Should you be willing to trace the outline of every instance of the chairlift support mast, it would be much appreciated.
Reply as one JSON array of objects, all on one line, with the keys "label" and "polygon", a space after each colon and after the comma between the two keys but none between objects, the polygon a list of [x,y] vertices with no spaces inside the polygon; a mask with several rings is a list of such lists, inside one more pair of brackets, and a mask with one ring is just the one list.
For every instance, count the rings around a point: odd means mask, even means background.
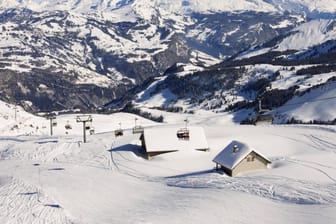
[{"label": "chairlift support mast", "polygon": [[16,104],[14,107],[14,113],[15,121],[17,121],[17,116],[18,108]]},{"label": "chairlift support mast", "polygon": [[188,129],[188,125],[189,121],[187,117],[184,121],[185,122],[185,126],[186,130]]},{"label": "chairlift support mast", "polygon": [[258,96],[257,101],[258,99],[258,111],[259,113],[263,111],[262,106],[262,96],[264,96],[268,91],[272,89],[272,85],[270,83],[266,88],[264,92]]},{"label": "chairlift support mast", "polygon": [[[272,110],[264,109],[262,107],[262,97],[260,96],[257,98],[258,102],[258,112],[256,117],[254,121],[254,123],[255,125],[260,122],[270,122],[272,125],[274,119],[272,114],[270,114],[270,111]],[[271,85],[266,88],[265,92],[262,93],[263,96],[267,91],[271,89]]]},{"label": "chairlift support mast", "polygon": [[50,113],[46,115],[46,118],[50,120],[50,135],[53,136],[53,127],[54,121],[56,118],[55,114],[54,113]]},{"label": "chairlift support mast", "polygon": [[83,124],[83,143],[86,143],[86,123],[88,122],[92,122],[92,116],[90,115],[78,115],[76,119],[76,122],[82,122]]},{"label": "chairlift support mast", "polygon": [[261,112],[262,110],[262,104],[261,99],[262,98],[258,97],[258,112]]}]

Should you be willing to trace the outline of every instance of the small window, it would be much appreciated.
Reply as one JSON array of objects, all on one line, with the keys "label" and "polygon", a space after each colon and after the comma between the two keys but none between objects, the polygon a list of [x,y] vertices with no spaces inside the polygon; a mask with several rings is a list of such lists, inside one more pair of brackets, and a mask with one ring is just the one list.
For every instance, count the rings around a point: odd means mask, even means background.
[{"label": "small window", "polygon": [[247,162],[253,162],[255,160],[255,156],[248,156],[247,158]]}]

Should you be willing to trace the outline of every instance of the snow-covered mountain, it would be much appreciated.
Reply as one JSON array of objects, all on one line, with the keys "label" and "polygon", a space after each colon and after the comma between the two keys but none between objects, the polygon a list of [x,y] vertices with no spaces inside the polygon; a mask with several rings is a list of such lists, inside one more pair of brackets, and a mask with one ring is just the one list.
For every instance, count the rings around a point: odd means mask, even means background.
[{"label": "snow-covered mountain", "polygon": [[254,119],[261,98],[263,109],[271,110],[277,123],[294,122],[335,122],[336,114],[336,94],[334,86],[336,82],[336,59],[335,21],[319,19],[309,21],[300,25],[283,35],[278,37],[271,41],[262,45],[256,46],[247,51],[240,53],[218,65],[211,66],[202,71],[191,74],[187,74],[176,70],[174,74],[153,81],[149,87],[139,91],[133,101],[135,107],[159,108],[167,110],[182,112],[194,112],[200,109],[211,110],[215,112],[221,112],[231,110],[245,109],[245,115],[237,114],[237,121],[243,121],[240,119]]},{"label": "snow-covered mountain", "polygon": [[10,7],[24,7],[35,11],[56,10],[69,10],[84,13],[95,11],[104,12],[109,12],[118,10],[127,11],[134,11],[141,15],[147,14],[148,15],[159,12],[175,13],[179,14],[192,12],[203,13],[242,11],[254,11],[271,12],[282,11],[311,13],[316,12],[333,13],[336,9],[336,3],[332,0],[271,0],[228,0],[224,1],[220,0],[177,0],[173,1],[165,0],[2,0],[0,6],[5,8]]},{"label": "snow-covered mountain", "polygon": [[[0,223],[168,223],[250,223],[253,218],[263,223],[334,223],[336,204],[336,137],[336,1],[332,0],[67,0],[0,0],[0,218]],[[186,140],[185,150],[162,154],[150,160],[143,158],[145,152],[141,145],[140,134],[133,133],[133,127],[140,125],[145,129],[166,126],[177,132],[188,125],[203,127],[210,148],[208,152],[192,150]],[[237,178],[228,177],[215,170],[213,159],[231,140],[242,140],[265,155],[272,163],[267,170],[243,174]],[[258,109],[274,116],[274,123],[334,124],[330,125],[274,125],[250,126],[237,123],[251,123],[258,113]],[[78,115],[92,116],[93,120],[85,125],[77,121]],[[56,119],[52,122],[41,116],[55,110]],[[106,114],[88,113],[92,111],[110,112],[114,110],[139,114],[119,113]],[[123,136],[115,136],[115,130],[123,129]],[[167,138],[163,135],[156,140],[164,142]],[[83,128],[88,141],[83,143]],[[190,139],[198,137],[189,131]]]},{"label": "snow-covered mountain", "polygon": [[[83,109],[81,110],[96,110],[106,103],[109,108],[121,108],[130,103],[136,104],[140,107],[146,106],[164,108],[185,108],[182,110],[214,109],[218,112],[234,108],[243,104],[251,109],[262,92],[265,83],[274,84],[272,77],[288,77],[277,81],[285,93],[293,96],[300,93],[292,90],[297,84],[286,85],[286,80],[290,77],[298,80],[297,73],[303,73],[320,63],[326,63],[333,53],[335,47],[334,36],[335,1],[322,0],[318,1],[299,0],[281,1],[274,0],[202,1],[135,0],[131,1],[77,0],[64,1],[60,0],[28,0],[12,1],[5,0],[0,2],[0,71],[1,99],[24,106],[28,110],[35,111]],[[308,85],[323,85],[324,79],[316,79]],[[271,106],[276,107],[283,105],[287,101],[281,101]],[[332,65],[330,64],[323,69],[332,72]],[[162,95],[162,100],[158,100],[157,94]],[[290,75],[286,73],[286,69],[292,71]]]},{"label": "snow-covered mountain", "polygon": [[[35,12],[25,9],[9,9],[0,12],[1,23],[0,46],[0,56],[1,70],[4,75],[1,82],[6,91],[2,92],[2,99],[16,100],[18,104],[23,101],[30,101],[33,109],[64,109],[78,106],[83,109],[94,108],[107,102],[123,93],[131,87],[142,82],[149,77],[161,74],[172,65],[178,61],[183,62],[188,62],[197,56],[201,66],[215,63],[219,60],[205,53],[194,50],[187,44],[185,40],[170,27],[152,24],[140,19],[133,22],[116,22],[99,18],[94,15],[83,15],[65,11],[57,11]],[[47,99],[42,104],[49,103],[45,107],[40,103],[41,97]],[[11,92],[16,85],[15,93]],[[87,89],[91,89],[88,96]]]}]

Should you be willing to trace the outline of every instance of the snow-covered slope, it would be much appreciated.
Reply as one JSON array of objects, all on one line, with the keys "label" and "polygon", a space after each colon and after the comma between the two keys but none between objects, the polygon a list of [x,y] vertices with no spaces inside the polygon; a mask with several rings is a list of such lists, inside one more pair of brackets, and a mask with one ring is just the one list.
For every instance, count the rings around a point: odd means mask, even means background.
[{"label": "snow-covered slope", "polygon": [[295,50],[299,50],[303,51],[315,46],[321,45],[329,40],[334,40],[336,35],[336,25],[335,20],[313,20],[303,24],[299,26],[293,30],[293,34],[281,41],[278,45],[274,50],[278,51]]},{"label": "snow-covered slope", "polygon": [[[297,121],[310,122],[335,122],[336,117],[335,96],[334,87],[336,74],[335,73],[336,65],[335,19],[316,19],[300,24],[295,28],[277,37],[268,43],[255,46],[249,50],[243,52],[221,64],[210,67],[205,71],[188,74],[177,72],[172,76],[154,81],[150,87],[138,93],[133,103],[138,107],[157,107],[172,111],[195,112],[200,109],[211,110],[217,112],[222,112],[226,110],[251,109],[244,112],[246,117],[253,117],[258,109],[258,98],[260,98],[264,109],[273,110],[273,114],[276,118],[275,122],[282,123],[292,119]],[[242,113],[238,113],[237,117],[241,117]]]},{"label": "snow-covered slope", "polygon": [[[52,223],[56,224],[73,223],[83,224],[134,223],[160,223],[165,224],[186,223],[251,223],[251,217],[259,222],[272,224],[291,223],[321,223],[332,224],[336,218],[335,210],[336,198],[336,169],[335,126],[285,126],[279,125],[262,127],[233,125],[230,115],[216,114],[179,114],[163,113],[169,123],[163,124],[177,130],[184,125],[183,121],[187,116],[192,126],[196,124],[204,128],[210,148],[210,152],[203,152],[183,150],[178,152],[160,155],[150,160],[143,159],[138,134],[134,135],[129,128],[133,128],[135,116],[128,114],[118,114],[99,116],[93,115],[97,132],[93,135],[88,136],[88,143],[82,143],[82,130],[80,124],[73,126],[72,133],[64,134],[64,126],[69,119],[73,123],[75,115],[67,115],[57,116],[58,130],[52,138],[45,133],[21,134],[14,135],[8,130],[2,130],[0,135],[0,223]],[[245,174],[232,178],[214,170],[213,158],[233,140],[243,141],[269,158],[272,163],[269,169]],[[126,129],[122,137],[115,137],[113,131],[118,128],[120,120]],[[160,125],[143,119],[137,121],[144,127]],[[0,113],[11,113],[12,109],[0,103]],[[45,119],[35,117],[35,125]],[[21,126],[18,133],[24,133],[25,127]],[[34,117],[25,113],[22,117]],[[14,117],[10,117],[10,122],[15,122]],[[165,138],[161,136],[162,143]]]},{"label": "snow-covered slope", "polygon": [[[294,88],[295,84],[291,80],[298,79],[293,72],[289,75],[279,67],[282,66],[291,69],[283,60],[291,60],[295,67],[295,72],[306,67],[302,61],[315,57],[318,61],[321,55],[334,49],[335,24],[334,20],[336,5],[335,1],[322,0],[318,1],[298,0],[281,1],[275,0],[239,0],[235,1],[205,0],[180,0],[176,1],[160,0],[44,0],[5,0],[0,2],[0,23],[2,31],[0,35],[0,70],[4,75],[0,77],[0,84],[4,90],[0,94],[1,98],[19,104],[32,111],[61,110],[96,110],[114,100],[120,102],[118,98],[133,100],[140,105],[159,107],[173,106],[182,107],[186,110],[211,109],[221,112],[244,100],[249,102],[262,92],[254,90],[248,93],[243,92],[260,78],[269,78],[279,71],[289,79],[271,80],[272,84]],[[163,80],[157,88],[144,89],[151,80],[159,76]],[[233,73],[225,73],[227,61],[215,66],[224,59],[240,61],[228,69]],[[166,82],[166,78],[172,74],[177,76],[172,88]],[[201,74],[212,74],[210,79],[204,79]],[[309,85],[322,84],[316,80]],[[270,64],[265,66],[257,64]]]},{"label": "snow-covered slope", "polygon": [[[296,54],[304,54],[304,52],[312,50],[316,47],[318,48],[320,45],[322,49],[324,44],[328,43],[328,41],[334,41],[336,33],[336,24],[334,19],[316,19],[301,24],[299,25],[287,34],[285,34],[283,38],[279,38],[279,41],[274,44],[274,46],[263,48],[252,49],[249,51],[243,52],[237,59],[249,58],[254,57],[258,55],[266,54],[267,52],[276,51],[284,52],[294,50]],[[333,45],[329,43],[330,47],[326,46],[319,52],[315,52],[316,56],[317,57],[322,54],[326,53],[332,49]]]},{"label": "snow-covered slope", "polygon": [[[285,104],[281,107],[275,110],[275,113],[282,114],[278,122],[281,122],[281,119],[287,120],[285,119],[291,118],[305,122],[322,121],[331,121],[336,119],[336,82],[332,82],[327,84],[313,89],[307,92],[301,96],[296,97],[290,100]],[[336,75],[334,72],[334,78]]]},{"label": "snow-covered slope", "polygon": [[[41,113],[39,117],[26,112],[22,107],[16,106],[0,101],[0,120],[1,124],[0,131],[0,135],[5,136],[34,135],[50,135],[50,120],[46,118],[46,113]],[[92,122],[88,123],[88,127],[97,133],[102,133],[113,129],[124,128],[131,129],[136,121],[138,125],[144,125],[149,126],[156,123],[135,115],[124,113],[117,113],[116,116],[112,116],[96,114],[92,114]],[[70,136],[76,133],[82,133],[82,123],[76,122],[77,115],[82,116],[84,114],[72,114],[68,115],[59,115],[52,121],[57,124],[53,127],[53,135]],[[68,124],[71,128],[65,128]]]},{"label": "snow-covered slope", "polygon": [[280,0],[266,0],[266,2],[268,2],[278,9],[282,11],[297,12],[305,13],[309,16],[314,16],[319,14],[320,13],[325,13],[325,17],[326,16],[331,13],[331,17],[334,12],[335,12],[336,6],[336,2],[333,0],[286,0],[288,1]]},{"label": "snow-covered slope", "polygon": [[295,120],[309,123],[314,121],[329,122],[335,122],[336,117],[335,82],[336,74],[333,70],[335,66],[326,67],[323,65],[285,65],[272,65],[270,59],[270,64],[246,65],[244,67],[221,70],[214,68],[215,72],[211,70],[206,72],[201,72],[187,75],[183,74],[155,80],[149,87],[138,93],[133,102],[134,106],[143,110],[147,110],[144,108],[158,108],[169,111],[173,111],[183,113],[197,113],[202,110],[207,110],[219,113],[226,111],[232,111],[236,118],[236,122],[239,122],[246,118],[253,117],[258,109],[258,98],[260,98],[262,108],[270,110],[276,118],[274,122],[279,123],[285,123],[293,118]]},{"label": "snow-covered slope", "polygon": [[[174,13],[168,10],[169,6],[168,2],[157,3],[149,1],[130,1],[120,5],[118,9],[101,13],[93,8],[91,13],[78,13],[73,10],[54,11],[56,10],[35,12],[20,7],[0,10],[0,22],[2,31],[0,35],[0,70],[6,75],[0,77],[0,83],[5,91],[0,93],[2,99],[11,99],[13,103],[22,104],[22,101],[30,102],[30,106],[25,108],[32,111],[45,110],[56,110],[80,108],[86,110],[94,110],[114,99],[122,96],[131,88],[142,83],[149,78],[166,74],[168,70],[177,65],[186,73],[199,71],[254,44],[261,44],[268,41],[302,21],[302,16],[290,16],[276,13],[246,12],[235,13],[187,14]],[[64,7],[72,1],[67,1],[60,5]],[[23,96],[19,99],[14,95],[19,93]],[[152,10],[153,14],[147,13],[148,7]],[[92,89],[88,95],[87,88]],[[47,4],[44,0],[40,5]],[[278,27],[279,23],[286,25]],[[83,1],[77,4],[88,3]],[[164,8],[159,5],[164,3]]]},{"label": "snow-covered slope", "polygon": [[0,131],[0,135],[3,135],[5,132],[7,136],[18,135],[27,135],[48,133],[47,124],[48,124],[46,120],[42,122],[41,118],[28,113],[24,111],[22,107],[13,105],[0,101],[0,124],[1,122]]}]

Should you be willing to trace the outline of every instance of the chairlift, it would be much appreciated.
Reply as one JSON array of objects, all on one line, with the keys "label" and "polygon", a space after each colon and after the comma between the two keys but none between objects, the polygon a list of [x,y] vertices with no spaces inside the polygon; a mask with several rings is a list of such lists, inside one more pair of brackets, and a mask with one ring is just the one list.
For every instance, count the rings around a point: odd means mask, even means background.
[{"label": "chairlift", "polygon": [[135,134],[139,133],[143,133],[144,130],[142,126],[141,125],[137,125],[137,122],[138,118],[133,119],[135,120],[135,124],[132,130],[132,133]]},{"label": "chairlift", "polygon": [[72,129],[72,126],[70,124],[66,124],[65,127],[65,129],[70,130],[68,129]]},{"label": "chairlift", "polygon": [[260,96],[258,99],[258,111],[255,119],[254,120],[254,125],[263,124],[272,124],[274,119],[273,114],[272,116],[271,110],[265,109],[262,108],[262,104]]},{"label": "chairlift", "polygon": [[57,122],[52,122],[52,126],[55,127],[57,126]]},{"label": "chairlift", "polygon": [[69,123],[68,121],[66,125],[65,126],[66,131],[67,130],[72,129],[72,127]]},{"label": "chairlift", "polygon": [[90,125],[86,125],[85,128],[85,130],[90,130],[91,128],[91,126]]},{"label": "chairlift", "polygon": [[256,125],[265,124],[272,124],[274,119],[273,115],[270,110],[263,110],[259,111],[254,120],[254,124]]},{"label": "chairlift", "polygon": [[185,123],[185,127],[183,128],[181,128],[177,131],[177,135],[178,139],[183,140],[189,140],[189,132],[188,125],[189,121],[190,120],[186,119],[184,121]]},{"label": "chairlift", "polygon": [[178,139],[183,140],[189,140],[190,136],[189,133],[189,129],[185,128],[182,128],[177,131],[177,135]]},{"label": "chairlift", "polygon": [[142,133],[143,133],[144,129],[142,126],[138,125],[137,125],[135,126],[134,126],[132,130],[133,134]]},{"label": "chairlift", "polygon": [[123,136],[123,130],[122,129],[118,129],[114,131],[115,137],[122,136]]},{"label": "chairlift", "polygon": [[119,129],[116,129],[115,132],[115,137],[122,136],[123,136],[123,129],[121,127],[121,121],[119,124]]},{"label": "chairlift", "polygon": [[93,135],[95,132],[94,128],[91,128],[89,132],[91,134],[89,135]]}]

